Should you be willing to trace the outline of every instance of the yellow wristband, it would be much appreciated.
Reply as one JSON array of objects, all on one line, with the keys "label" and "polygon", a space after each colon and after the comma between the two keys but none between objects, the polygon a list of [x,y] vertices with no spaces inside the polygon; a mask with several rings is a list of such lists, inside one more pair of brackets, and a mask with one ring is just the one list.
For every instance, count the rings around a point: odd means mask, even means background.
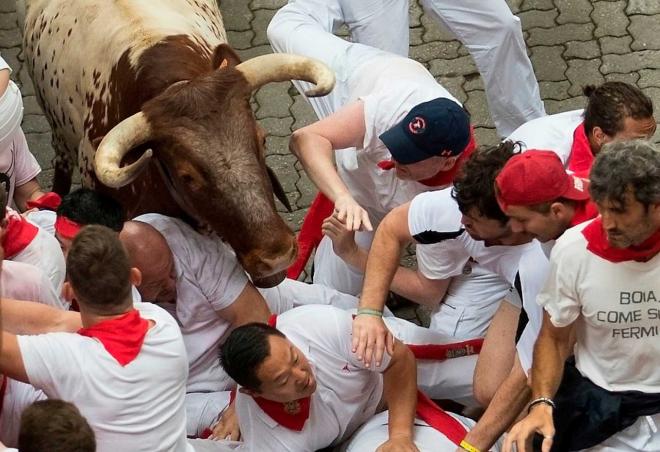
[{"label": "yellow wristband", "polygon": [[471,452],[481,452],[480,450],[464,440],[462,440],[459,445],[459,447],[460,447],[466,451]]}]

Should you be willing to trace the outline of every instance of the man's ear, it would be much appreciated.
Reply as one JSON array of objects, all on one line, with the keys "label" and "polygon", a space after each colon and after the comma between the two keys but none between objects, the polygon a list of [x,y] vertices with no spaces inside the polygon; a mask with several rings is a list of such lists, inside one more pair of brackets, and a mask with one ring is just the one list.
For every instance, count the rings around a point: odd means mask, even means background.
[{"label": "man's ear", "polygon": [[651,203],[649,206],[649,210],[651,217],[652,221],[656,228],[660,229],[660,202],[656,203]]},{"label": "man's ear", "polygon": [[595,126],[592,130],[590,136],[591,134],[592,142],[599,146],[599,147],[606,143],[605,142],[608,135],[604,133],[604,132],[599,126]]},{"label": "man's ear", "polygon": [[136,267],[131,267],[130,272],[130,283],[136,287],[138,287],[141,285],[142,281],[142,275],[140,270]]},{"label": "man's ear", "polygon": [[568,220],[570,221],[571,213],[569,207],[565,204],[561,202],[553,202],[550,206],[550,212],[553,214],[555,218],[562,219],[562,220],[569,216]]},{"label": "man's ear", "polygon": [[75,293],[71,284],[69,281],[65,281],[63,284],[61,292],[63,298],[69,302],[73,302],[76,298]]}]

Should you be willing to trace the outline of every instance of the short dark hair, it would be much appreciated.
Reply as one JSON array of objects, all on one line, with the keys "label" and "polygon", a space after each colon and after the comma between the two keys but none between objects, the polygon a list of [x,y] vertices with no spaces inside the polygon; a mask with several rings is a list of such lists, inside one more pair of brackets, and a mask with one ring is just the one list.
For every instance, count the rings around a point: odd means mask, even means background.
[{"label": "short dark hair", "polygon": [[87,188],[80,188],[64,196],[61,203],[56,211],[58,216],[63,216],[81,225],[99,224],[108,227],[116,232],[120,232],[123,226],[125,219],[125,213],[121,205],[111,197]]},{"label": "short dark hair", "polygon": [[589,189],[592,199],[597,202],[607,200],[620,206],[625,206],[626,193],[631,191],[637,201],[647,207],[651,204],[660,202],[660,152],[655,145],[643,140],[633,140],[629,141],[617,141],[606,144],[598,154],[591,169]]},{"label": "short dark hair", "polygon": [[258,391],[262,385],[257,376],[258,369],[270,354],[269,336],[285,337],[279,330],[264,323],[253,322],[241,326],[232,331],[220,349],[220,359],[221,365],[227,374],[238,384],[250,390]]},{"label": "short dark hair", "polygon": [[116,232],[107,227],[98,225],[90,225],[82,228],[74,239],[66,260],[67,277],[78,297],[78,302],[92,309],[107,313],[114,312],[116,307],[123,306],[131,291],[129,258]]},{"label": "short dark hair", "polygon": [[35,402],[24,411],[21,417],[20,430],[18,440],[18,451],[23,452],[92,452],[96,451],[96,445],[94,433],[87,421],[73,404],[58,399],[49,399]]},{"label": "short dark hair", "polygon": [[651,99],[635,86],[620,81],[611,81],[598,86],[588,85],[583,88],[583,93],[589,99],[584,114],[584,120],[585,132],[589,135],[596,126],[601,128],[605,134],[612,136],[623,130],[625,118],[630,117],[637,119],[649,118],[653,116],[653,104]]},{"label": "short dark hair", "polygon": [[474,207],[482,216],[499,221],[503,224],[508,223],[508,218],[502,211],[497,201],[495,193],[495,179],[504,166],[512,156],[521,152],[521,143],[507,140],[495,146],[478,148],[463,165],[459,174],[454,181],[454,186],[452,190],[452,196],[456,201],[462,214],[466,214]]}]

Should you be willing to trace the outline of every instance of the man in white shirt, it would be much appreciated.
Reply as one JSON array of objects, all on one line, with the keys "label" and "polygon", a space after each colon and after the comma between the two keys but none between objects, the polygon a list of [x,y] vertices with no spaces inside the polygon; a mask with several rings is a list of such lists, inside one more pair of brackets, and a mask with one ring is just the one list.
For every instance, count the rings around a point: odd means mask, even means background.
[{"label": "man in white shirt", "polygon": [[[625,451],[656,450],[660,447],[660,434],[657,429],[660,418],[660,348],[656,291],[660,291],[660,154],[655,146],[641,141],[608,144],[597,156],[590,177],[590,192],[602,216],[568,231],[557,242],[551,256],[551,274],[537,302],[545,309],[542,329],[535,347],[532,371],[532,398],[529,415],[512,429],[506,441],[507,451],[516,443],[517,451],[525,451],[528,438],[535,432],[542,434],[544,450],[609,450]],[[572,352],[575,356],[575,363],[564,361]]]},{"label": "man in white shirt", "polygon": [[310,452],[342,442],[377,411],[381,398],[389,405],[389,436],[381,446],[383,450],[418,451],[413,442],[413,426],[417,396],[415,361],[412,353],[402,342],[395,341],[392,354],[387,356],[379,366],[369,366],[358,360],[350,349],[351,313],[329,306],[304,306],[289,311],[270,321],[271,325],[251,324],[238,328],[232,332],[222,347],[222,366],[240,384],[234,404],[244,442],[243,449],[248,451],[287,450]]},{"label": "man in white shirt", "polygon": [[635,86],[623,82],[613,81],[598,86],[588,85],[584,88],[584,94],[587,98],[587,105],[585,109],[564,112],[535,119],[520,126],[506,139],[520,142],[529,149],[551,150],[557,154],[568,169],[580,177],[587,177],[594,158],[604,144],[615,140],[648,139],[655,133],[656,123],[653,114],[653,105],[651,99]]},{"label": "man in white shirt", "polygon": [[8,377],[31,384],[50,397],[73,401],[95,431],[98,452],[118,450],[149,451],[157,450],[178,451],[190,450],[186,440],[184,399],[187,368],[185,347],[176,322],[160,308],[144,303],[134,309],[130,285],[139,283],[140,272],[130,267],[128,257],[115,232],[101,226],[88,226],[77,235],[67,259],[67,281],[63,289],[69,298],[75,297],[80,306],[82,327],[77,333],[52,333],[34,336],[17,336],[3,331],[0,358],[0,371]]},{"label": "man in white shirt", "polygon": [[[417,193],[449,185],[462,161],[473,147],[469,118],[459,102],[418,62],[383,50],[338,38],[331,32],[358,3],[341,1],[297,0],[289,3],[278,11],[268,27],[268,37],[275,51],[299,54],[318,59],[330,66],[336,73],[335,89],[327,96],[309,99],[320,120],[293,133],[290,144],[291,151],[297,155],[310,178],[326,198],[330,209],[318,218],[317,230],[320,234],[320,221],[331,214],[333,204],[336,214],[349,230],[358,231],[356,241],[367,249],[373,236],[371,230],[391,209],[410,200]],[[363,275],[359,270],[348,267],[333,251],[330,240],[324,239],[316,251],[314,281],[354,295],[359,293]],[[303,93],[307,85],[303,82],[294,82]]]},{"label": "man in white shirt", "polygon": [[15,83],[9,79],[11,69],[4,59],[0,58],[0,182],[8,193],[9,206],[22,211],[26,210],[28,201],[37,199],[44,195],[36,176],[42,171],[35,157],[30,153],[26,139],[20,126],[23,115],[23,106],[21,93]]}]

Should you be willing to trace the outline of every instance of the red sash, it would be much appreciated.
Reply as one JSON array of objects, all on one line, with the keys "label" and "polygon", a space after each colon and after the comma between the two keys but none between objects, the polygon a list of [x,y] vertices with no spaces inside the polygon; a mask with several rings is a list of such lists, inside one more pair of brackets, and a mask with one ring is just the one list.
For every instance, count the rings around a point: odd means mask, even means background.
[{"label": "red sash", "polygon": [[[323,236],[321,228],[323,221],[333,213],[334,203],[322,193],[319,192],[308,210],[297,238],[298,246],[298,253],[296,261],[288,268],[287,277],[293,279],[298,279],[313,251],[319,244]],[[440,172],[432,177],[418,182],[431,187],[438,187],[451,184],[462,166],[476,148],[476,141],[474,137],[473,129],[471,126],[470,135],[470,141],[452,169]],[[382,170],[389,170],[394,168],[394,161],[386,160],[377,164]]]},{"label": "red sash", "polygon": [[99,340],[105,348],[121,366],[125,366],[136,358],[140,351],[149,327],[149,322],[145,319],[141,317],[139,311],[134,309],[121,316],[110,320],[102,321],[88,328],[82,328],[78,330],[78,334],[85,336],[94,338]]},{"label": "red sash", "polygon": [[53,192],[47,192],[38,198],[34,200],[27,202],[27,208],[29,209],[36,208],[42,210],[49,210],[54,211],[58,208],[61,203],[62,199],[57,193]]},{"label": "red sash", "polygon": [[413,353],[416,359],[444,361],[444,360],[477,354],[479,354],[484,342],[482,338],[447,344],[427,344],[421,345],[411,344],[407,344]]},{"label": "red sash", "polygon": [[16,212],[9,212],[7,216],[7,225],[5,229],[5,234],[3,238],[2,245],[4,249],[5,259],[10,259],[25,249],[34,239],[38,232],[38,227],[28,221]]},{"label": "red sash", "polygon": [[594,160],[594,156],[592,152],[591,146],[585,132],[584,123],[582,123],[574,130],[573,139],[568,165],[568,169],[580,177],[588,177],[588,175]]},{"label": "red sash", "polygon": [[587,249],[594,254],[604,259],[614,263],[629,261],[647,262],[660,252],[660,230],[657,231],[650,237],[640,245],[623,248],[616,248],[611,246],[607,239],[607,235],[602,226],[602,222],[601,218],[597,218],[583,229],[582,232],[587,241]]}]

